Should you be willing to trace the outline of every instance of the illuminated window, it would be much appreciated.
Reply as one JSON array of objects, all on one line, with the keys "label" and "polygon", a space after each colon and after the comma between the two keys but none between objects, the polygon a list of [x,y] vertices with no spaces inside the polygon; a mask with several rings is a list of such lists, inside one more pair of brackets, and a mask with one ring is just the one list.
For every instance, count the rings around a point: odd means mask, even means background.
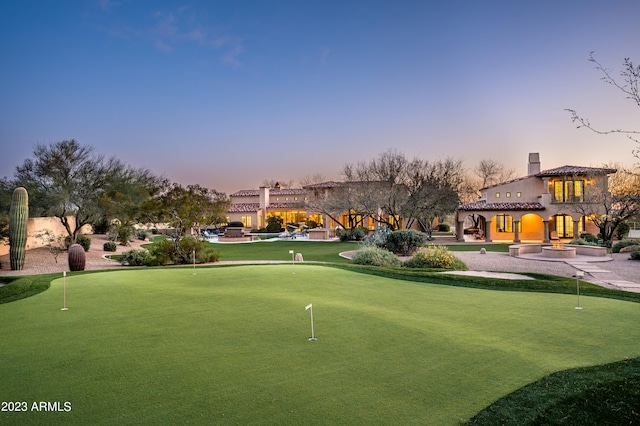
[{"label": "illuminated window", "polygon": [[553,182],[554,188],[554,202],[572,203],[584,201],[584,180],[567,180],[563,181],[557,181]]},{"label": "illuminated window", "polygon": [[[505,214],[498,214],[495,219],[496,229],[497,232],[514,233],[514,228],[513,223],[514,225],[513,217],[509,215]],[[518,231],[522,233],[522,223],[518,221]]]},{"label": "illuminated window", "polygon": [[511,192],[506,192],[505,196],[507,197],[505,198],[511,198]]},{"label": "illuminated window", "polygon": [[495,194],[495,198],[500,198],[500,192],[498,192]]},{"label": "illuminated window", "polygon": [[555,229],[559,238],[574,238],[573,218],[568,215],[557,215],[554,217],[555,221]]},{"label": "illuminated window", "polygon": [[517,192],[516,195],[517,198],[520,198],[521,196],[521,192]]},{"label": "illuminated window", "polygon": [[250,216],[242,216],[241,219],[242,222],[245,227],[252,227],[252,217]]}]

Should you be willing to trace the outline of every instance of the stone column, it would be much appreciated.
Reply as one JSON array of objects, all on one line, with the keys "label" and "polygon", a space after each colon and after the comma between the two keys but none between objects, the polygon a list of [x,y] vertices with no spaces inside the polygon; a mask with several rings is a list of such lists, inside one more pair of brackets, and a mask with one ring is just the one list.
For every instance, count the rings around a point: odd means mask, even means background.
[{"label": "stone column", "polygon": [[464,242],[464,221],[456,221],[456,240],[459,242]]},{"label": "stone column", "polygon": [[491,228],[492,220],[488,221],[485,220],[485,242],[490,243],[488,242],[492,242],[491,235]]},{"label": "stone column", "polygon": [[574,239],[580,238],[579,237],[579,222],[581,221],[573,219],[573,231]]},{"label": "stone column", "polygon": [[547,220],[543,220],[544,229],[543,242],[544,243],[550,243],[549,234],[549,221]]},{"label": "stone column", "polygon": [[516,243],[520,243],[519,231],[519,227],[520,221],[515,221],[514,219],[513,223],[514,227],[515,227],[514,232],[515,233],[513,242]]}]

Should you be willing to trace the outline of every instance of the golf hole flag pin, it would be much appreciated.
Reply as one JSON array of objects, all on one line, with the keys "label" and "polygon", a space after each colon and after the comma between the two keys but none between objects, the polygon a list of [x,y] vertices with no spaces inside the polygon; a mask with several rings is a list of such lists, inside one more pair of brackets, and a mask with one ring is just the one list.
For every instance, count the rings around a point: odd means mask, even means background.
[{"label": "golf hole flag pin", "polygon": [[65,311],[69,309],[66,305],[66,271],[63,271],[63,308],[60,309],[63,311]]},{"label": "golf hole flag pin", "polygon": [[311,332],[312,336],[307,340],[313,341],[317,340],[314,333],[314,327],[313,314],[312,305],[311,303],[305,307],[305,310],[309,310],[310,311],[311,327]]}]

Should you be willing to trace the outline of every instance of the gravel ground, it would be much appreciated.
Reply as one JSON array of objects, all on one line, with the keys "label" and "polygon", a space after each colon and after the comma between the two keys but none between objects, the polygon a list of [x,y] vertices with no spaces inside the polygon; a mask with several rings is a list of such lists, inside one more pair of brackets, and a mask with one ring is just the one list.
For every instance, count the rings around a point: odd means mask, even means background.
[{"label": "gravel ground", "polygon": [[[8,276],[31,275],[69,271],[66,252],[58,254],[57,263],[53,254],[46,248],[38,248],[26,251],[25,258],[25,262],[23,270],[19,271],[14,271],[10,270],[10,262],[9,255],[0,256],[0,276]],[[103,256],[109,254],[118,254],[138,247],[145,242],[138,240],[131,242],[130,246],[121,246],[118,242],[116,252],[107,252],[103,251],[103,244],[108,241],[105,235],[90,235],[92,241],[90,249],[86,254],[86,259],[85,270],[100,270],[117,268],[122,267],[118,262],[105,259]]]},{"label": "gravel ground", "polygon": [[[472,270],[509,272],[527,272],[542,273],[563,276],[572,276],[577,269],[563,262],[538,260],[524,259],[512,257],[507,253],[501,253],[487,252],[485,255],[478,252],[452,252],[458,257]],[[632,282],[640,284],[640,262],[629,260],[629,253],[618,253],[612,255],[613,260],[604,262],[592,262],[593,265],[607,271],[613,272],[623,279]],[[589,281],[589,277],[587,275],[584,280]]]},{"label": "gravel ground", "polygon": [[[453,253],[469,266],[470,270],[479,271],[524,272],[533,272],[564,276],[570,276],[574,274],[575,268],[563,262],[559,262],[514,258],[505,253],[488,252],[483,255],[478,252],[455,252]],[[21,271],[9,271],[9,255],[0,256],[1,269],[0,276],[32,275],[36,274],[60,272],[68,270],[67,257],[65,252],[59,255],[56,263],[53,256],[47,248],[28,250],[25,259],[25,268]],[[629,254],[613,254],[613,261],[592,263],[593,265],[616,274],[622,279],[640,284],[640,262],[629,260]],[[107,240],[104,235],[91,235],[92,243],[90,251],[86,253],[86,270],[97,270],[112,269],[122,267],[119,263],[105,259],[102,255],[111,254],[102,250],[103,245]],[[127,247],[118,245],[116,253],[120,253],[140,246],[144,242],[137,240]],[[584,280],[590,281],[588,274]]]}]

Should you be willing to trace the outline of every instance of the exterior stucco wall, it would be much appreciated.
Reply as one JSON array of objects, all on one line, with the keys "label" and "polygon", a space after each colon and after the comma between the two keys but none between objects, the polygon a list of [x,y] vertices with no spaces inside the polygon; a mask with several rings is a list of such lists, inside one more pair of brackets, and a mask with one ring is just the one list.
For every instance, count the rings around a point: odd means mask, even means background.
[{"label": "exterior stucco wall", "polygon": [[[29,218],[27,222],[27,239],[26,250],[42,247],[46,245],[42,240],[35,237],[35,235],[43,231],[48,230],[53,236],[61,235],[63,239],[68,233],[60,221],[57,217],[40,217],[36,218]],[[7,240],[6,244],[0,245],[0,255],[4,255],[9,253],[9,243]],[[92,227],[89,225],[85,225],[80,229],[80,234],[92,234]],[[75,226],[75,218],[69,217],[72,228]]]},{"label": "exterior stucco wall", "polygon": [[[542,178],[530,176],[524,178],[485,188],[482,193],[482,198],[490,203],[501,202],[540,202],[540,195],[543,191],[544,187]],[[510,193],[510,197],[507,197],[507,193]],[[516,196],[520,193],[520,197]]]}]

